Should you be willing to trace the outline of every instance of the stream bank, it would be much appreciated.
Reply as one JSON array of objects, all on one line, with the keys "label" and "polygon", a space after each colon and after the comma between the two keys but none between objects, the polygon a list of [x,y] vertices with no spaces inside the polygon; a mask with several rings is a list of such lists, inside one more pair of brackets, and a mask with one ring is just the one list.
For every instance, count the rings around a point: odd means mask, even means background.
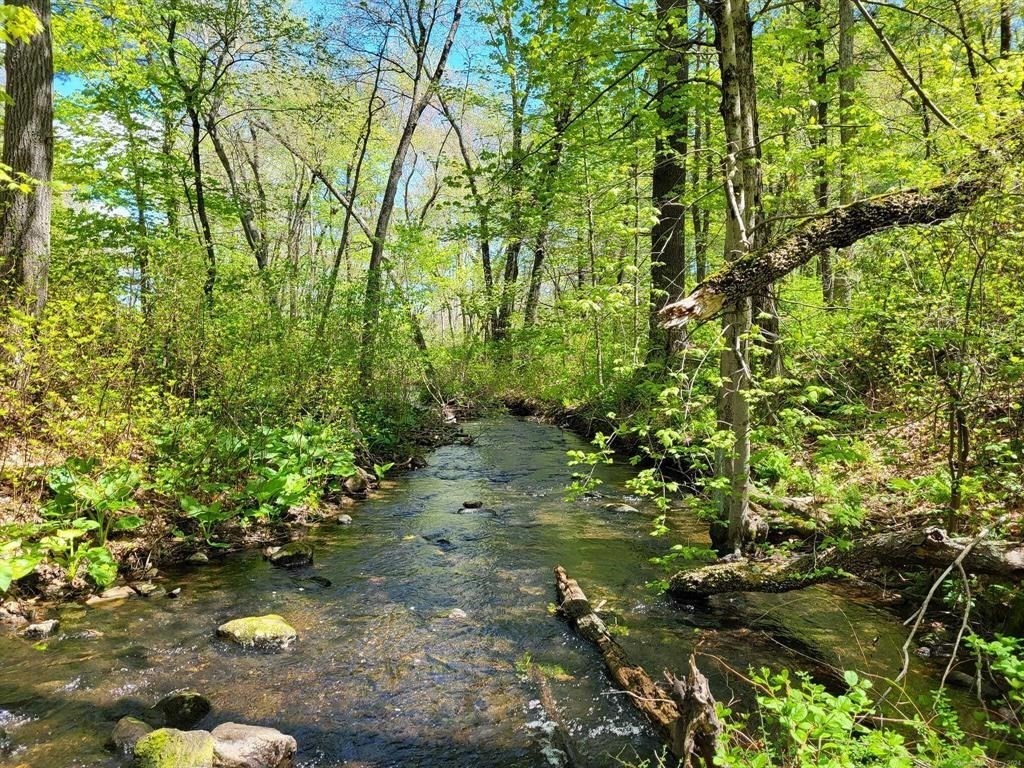
[{"label": "stream bank", "polygon": [[[607,681],[593,652],[549,612],[555,598],[550,569],[558,562],[583,581],[618,638],[645,667],[682,669],[695,648],[720,699],[746,696],[743,675],[750,666],[802,667],[802,650],[783,646],[764,628],[768,621],[818,647],[834,648],[835,663],[884,676],[897,668],[904,629],[891,614],[842,591],[816,586],[800,596],[741,595],[728,598],[728,611],[690,612],[641,586],[663,574],[649,559],[662,553],[665,541],[647,535],[654,510],[640,500],[617,496],[637,509],[635,513],[609,511],[604,505],[615,499],[565,501],[566,452],[585,445],[578,436],[555,427],[500,417],[469,424],[474,444],[442,446],[427,457],[427,467],[403,477],[362,504],[352,526],[314,528],[307,539],[314,547],[314,565],[292,570],[274,568],[253,550],[205,566],[168,568],[166,585],[181,588],[179,598],[59,607],[60,631],[42,643],[13,638],[0,649],[0,717],[14,750],[2,765],[123,766],[103,745],[116,721],[183,687],[203,692],[214,708],[197,727],[208,730],[227,721],[270,726],[297,738],[299,766],[537,766],[552,759],[551,728],[529,669],[542,669],[561,718],[589,766],[618,766],[618,759],[649,758],[660,746],[644,721]],[[266,614],[283,615],[299,639],[282,654],[262,655],[236,648],[215,636],[216,627],[236,617]],[[684,542],[706,542],[706,527],[681,510],[669,521]],[[601,469],[607,492],[620,494],[632,469],[616,465]],[[928,668],[916,659],[909,684],[918,695],[931,686]],[[467,510],[462,503],[479,500],[481,507]]]}]

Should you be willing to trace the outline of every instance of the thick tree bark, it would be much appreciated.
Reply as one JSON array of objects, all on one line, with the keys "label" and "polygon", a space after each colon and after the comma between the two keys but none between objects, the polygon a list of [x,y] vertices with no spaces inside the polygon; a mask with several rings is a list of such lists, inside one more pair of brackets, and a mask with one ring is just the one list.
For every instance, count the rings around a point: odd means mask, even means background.
[{"label": "thick tree bark", "polygon": [[53,60],[50,21],[50,0],[6,0],[5,5],[29,8],[36,16],[44,29],[27,42],[9,42],[5,51],[6,91],[2,161],[16,177],[26,176],[33,186],[30,192],[4,190],[0,196],[0,290],[11,296],[21,293],[35,314],[40,314],[47,300],[50,253],[50,226],[52,206],[51,182],[53,163]]},{"label": "thick tree bark", "polygon": [[569,577],[563,567],[557,565],[555,572],[559,609],[571,622],[582,637],[595,645],[601,654],[610,677],[617,686],[628,694],[632,703],[652,724],[683,766],[712,768],[722,728],[707,681],[697,668],[695,659],[691,654],[687,678],[681,681],[666,672],[667,686],[663,686],[653,680],[643,668],[631,662],[625,651],[611,636],[577,582]]},{"label": "thick tree bark", "polygon": [[976,543],[966,539],[953,539],[941,528],[929,528],[923,531],[904,531],[880,534],[858,540],[849,548],[832,547],[821,552],[805,554],[786,559],[761,562],[740,561],[715,564],[674,574],[670,582],[670,593],[682,599],[704,598],[728,592],[784,592],[842,578],[846,574],[866,574],[882,566],[946,567],[967,548],[971,548],[962,565],[968,572],[1018,580],[1024,573],[1024,544],[985,540]]},{"label": "thick tree bark", "polygon": [[969,208],[986,192],[998,186],[1001,178],[1000,170],[1008,158],[1022,155],[1019,137],[1002,159],[985,152],[968,169],[929,189],[908,189],[834,208],[797,226],[774,243],[750,253],[701,283],[683,300],[667,307],[661,313],[662,323],[669,327],[681,327],[691,322],[706,320],[718,314],[727,303],[742,300],[785,276],[828,248],[842,249],[874,234],[898,227],[937,224]]},{"label": "thick tree bark", "polygon": [[1011,53],[1012,39],[1012,19],[1011,0],[1001,0],[1000,5],[1000,56],[1005,57]]},{"label": "thick tree bark", "polygon": [[665,358],[671,350],[672,334],[661,327],[657,321],[657,311],[666,304],[675,302],[684,295],[687,266],[686,237],[686,205],[682,202],[687,182],[687,159],[690,109],[685,103],[685,89],[689,76],[689,64],[684,41],[689,26],[687,0],[657,0],[658,37],[661,46],[666,52],[663,72],[658,81],[658,106],[659,132],[656,138],[652,186],[653,204],[657,212],[657,219],[652,228],[650,353]]}]

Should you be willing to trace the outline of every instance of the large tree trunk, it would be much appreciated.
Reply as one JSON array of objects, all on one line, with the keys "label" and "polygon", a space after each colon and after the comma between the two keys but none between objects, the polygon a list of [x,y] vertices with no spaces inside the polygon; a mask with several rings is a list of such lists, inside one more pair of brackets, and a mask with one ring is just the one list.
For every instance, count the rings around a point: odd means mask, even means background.
[{"label": "large tree trunk", "polygon": [[923,531],[903,531],[875,535],[858,540],[849,548],[832,547],[821,552],[804,554],[785,559],[760,562],[739,561],[714,564],[674,574],[670,582],[670,594],[683,599],[704,598],[727,592],[787,592],[818,583],[837,580],[848,574],[867,574],[882,566],[904,566],[947,567],[968,548],[963,563],[965,570],[971,573],[997,576],[1018,580],[1024,573],[1024,544],[988,540],[976,541],[950,538],[943,529],[929,528]]},{"label": "large tree trunk", "polygon": [[1012,39],[1012,19],[1011,0],[1000,0],[1000,56],[1005,57],[1011,53]]},{"label": "large tree trunk", "polygon": [[6,7],[25,7],[32,11],[42,24],[43,30],[27,42],[8,42],[5,53],[6,91],[2,161],[16,177],[27,176],[33,185],[31,192],[3,190],[0,194],[0,287],[7,296],[22,292],[35,315],[41,313],[47,299],[50,252],[50,228],[52,204],[51,182],[53,163],[53,63],[49,0],[5,0]]},{"label": "large tree trunk", "polygon": [[666,50],[664,69],[658,81],[658,108],[659,130],[656,138],[652,188],[653,204],[657,212],[657,219],[652,228],[650,353],[665,358],[670,351],[672,334],[661,327],[657,320],[657,311],[667,303],[675,302],[684,295],[687,266],[686,239],[686,206],[682,200],[686,188],[689,121],[689,107],[685,103],[685,87],[689,77],[689,64],[685,49],[688,25],[688,8],[686,0],[657,0],[657,19],[660,45]]},{"label": "large tree trunk", "polygon": [[[195,209],[199,222],[207,259],[206,278],[203,285],[203,292],[206,304],[209,308],[213,308],[215,287],[217,276],[217,259],[206,202],[200,144],[202,131],[199,115],[195,107],[190,105],[187,108],[191,130],[191,162],[193,173],[193,182],[195,194]],[[192,98],[190,93],[186,98]]]},{"label": "large tree trunk", "polygon": [[[721,109],[726,140],[726,156],[723,164],[726,200],[725,256],[726,263],[742,263],[756,248],[762,230],[761,179],[758,120],[750,19],[746,0],[723,0],[703,5],[715,26],[722,85]],[[748,336],[751,326],[751,303],[748,295],[735,297],[726,308],[723,318],[723,349],[720,368],[721,382],[718,410],[719,429],[732,433],[732,443],[717,452],[717,474],[728,480],[728,486],[719,496],[719,516],[729,521],[729,547],[741,551],[747,525],[748,503],[750,486],[749,469],[750,448],[748,391],[751,385]]]}]

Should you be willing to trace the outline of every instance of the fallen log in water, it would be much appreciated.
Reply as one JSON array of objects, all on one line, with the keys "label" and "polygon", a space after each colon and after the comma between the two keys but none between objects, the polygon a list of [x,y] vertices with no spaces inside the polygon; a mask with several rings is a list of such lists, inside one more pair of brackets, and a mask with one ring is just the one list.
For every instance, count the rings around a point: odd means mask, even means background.
[{"label": "fallen log in water", "polygon": [[708,683],[696,666],[695,658],[691,655],[687,677],[681,681],[667,673],[668,689],[655,682],[641,666],[632,663],[624,650],[611,636],[601,618],[597,615],[579,584],[568,576],[563,567],[557,565],[555,572],[560,611],[570,620],[581,636],[596,645],[601,654],[610,677],[621,690],[628,694],[633,704],[653,725],[683,766],[712,768],[718,740],[722,731]]},{"label": "fallen log in water", "polygon": [[903,531],[866,537],[846,547],[832,547],[817,553],[810,553],[784,559],[755,562],[743,560],[715,564],[676,573],[670,581],[670,593],[679,598],[704,598],[728,592],[785,592],[824,582],[837,580],[847,574],[863,575],[881,566],[905,566],[946,567],[967,550],[963,563],[965,570],[971,573],[1017,579],[1024,575],[1024,544],[990,540],[953,539],[940,528],[929,528],[922,531]]}]

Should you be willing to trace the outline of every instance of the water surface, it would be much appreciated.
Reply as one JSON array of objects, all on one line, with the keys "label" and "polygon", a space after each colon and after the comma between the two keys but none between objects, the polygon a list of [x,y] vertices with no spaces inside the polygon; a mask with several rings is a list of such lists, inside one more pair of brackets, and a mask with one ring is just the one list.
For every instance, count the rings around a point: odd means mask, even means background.
[{"label": "water surface", "polygon": [[[173,690],[189,687],[207,694],[215,708],[199,728],[230,720],[270,725],[297,737],[300,766],[461,766],[505,768],[545,765],[557,760],[536,679],[524,674],[529,660],[547,670],[551,694],[581,758],[598,768],[653,754],[658,747],[643,721],[607,682],[598,655],[552,615],[554,565],[562,564],[602,608],[629,653],[657,677],[663,669],[682,669],[695,647],[716,695],[723,700],[750,695],[732,670],[800,664],[806,648],[788,648],[757,628],[767,626],[828,648],[836,661],[878,673],[892,673],[904,632],[895,618],[836,590],[817,588],[787,595],[720,597],[711,613],[680,606],[643,588],[645,582],[664,575],[647,561],[675,542],[705,543],[706,528],[683,512],[674,515],[672,540],[648,536],[654,510],[632,499],[640,514],[610,513],[603,504],[623,499],[629,466],[602,467],[604,499],[565,502],[566,451],[586,447],[578,437],[553,427],[500,417],[470,424],[475,445],[442,447],[428,457],[428,467],[400,478],[394,487],[353,509],[353,526],[319,528],[311,535],[317,552],[313,569],[275,570],[255,552],[167,576],[166,586],[183,586],[180,599],[137,600],[93,608],[69,606],[61,611],[61,631],[42,648],[17,638],[4,638],[0,650],[0,727],[8,730],[16,749],[3,766],[120,766],[103,745],[117,717],[141,710]],[[243,652],[214,637],[215,627],[230,618],[271,612],[281,614],[299,631],[299,641],[290,651],[270,656]],[[484,510],[459,510],[467,500],[483,501]],[[325,588],[307,580],[314,575],[331,581]],[[448,617],[458,607],[466,618]]]}]

